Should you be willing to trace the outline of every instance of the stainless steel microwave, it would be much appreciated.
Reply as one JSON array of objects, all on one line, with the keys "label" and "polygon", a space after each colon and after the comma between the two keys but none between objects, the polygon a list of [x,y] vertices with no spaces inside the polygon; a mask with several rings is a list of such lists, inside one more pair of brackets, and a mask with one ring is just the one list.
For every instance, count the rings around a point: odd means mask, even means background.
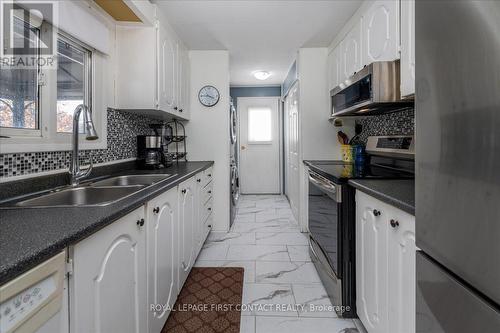
[{"label": "stainless steel microwave", "polygon": [[401,99],[400,88],[400,63],[398,59],[394,61],[380,62],[375,62],[368,65],[330,91],[331,101],[331,117],[354,115],[371,115],[375,114],[386,113],[408,107],[413,106],[414,102],[412,99]]}]

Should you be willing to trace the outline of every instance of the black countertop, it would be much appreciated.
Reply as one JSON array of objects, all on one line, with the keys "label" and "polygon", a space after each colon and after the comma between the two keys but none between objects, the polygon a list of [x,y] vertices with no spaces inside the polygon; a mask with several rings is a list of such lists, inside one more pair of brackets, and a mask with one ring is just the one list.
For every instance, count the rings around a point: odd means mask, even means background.
[{"label": "black countertop", "polygon": [[93,207],[26,208],[0,209],[0,286],[53,256],[67,247],[80,241],[132,211],[141,206],[146,202],[214,164],[211,160],[201,162],[183,162],[164,169],[150,170],[124,170],[113,175],[162,173],[177,174],[173,177],[146,188],[120,201],[107,206]]},{"label": "black countertop", "polygon": [[401,180],[365,179],[355,179],[349,180],[348,184],[363,192],[368,194],[388,204],[398,208],[412,215],[415,215],[415,184],[414,180]]}]

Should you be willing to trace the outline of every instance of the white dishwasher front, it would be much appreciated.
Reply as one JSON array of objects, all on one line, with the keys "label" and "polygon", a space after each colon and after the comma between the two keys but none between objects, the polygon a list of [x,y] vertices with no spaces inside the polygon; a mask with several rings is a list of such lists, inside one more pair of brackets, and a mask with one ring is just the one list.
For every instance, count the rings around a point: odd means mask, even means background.
[{"label": "white dishwasher front", "polygon": [[11,281],[5,284],[0,287],[0,332],[5,333],[52,333],[67,332],[67,324],[68,320],[67,315],[67,297],[65,297],[65,285],[66,251],[64,251]]}]

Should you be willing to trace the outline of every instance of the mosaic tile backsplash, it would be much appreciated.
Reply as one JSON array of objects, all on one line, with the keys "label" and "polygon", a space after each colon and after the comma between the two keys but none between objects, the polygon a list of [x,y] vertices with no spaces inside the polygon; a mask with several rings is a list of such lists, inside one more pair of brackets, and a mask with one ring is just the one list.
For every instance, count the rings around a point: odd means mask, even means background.
[{"label": "mosaic tile backsplash", "polygon": [[360,136],[360,140],[366,143],[368,137],[371,136],[398,135],[413,135],[414,133],[415,120],[414,113],[414,109],[408,109],[388,114],[374,116],[363,118],[356,120],[356,124],[360,124],[364,127]]},{"label": "mosaic tile backsplash", "polygon": [[[149,124],[156,122],[148,117],[133,114],[112,109],[107,109],[107,149],[102,149],[84,150],[80,151],[80,160],[82,165],[88,164],[91,156],[94,164],[131,158],[136,157],[137,135],[145,135],[151,132]],[[71,161],[71,151],[54,151],[50,152],[33,152],[0,154],[0,178],[19,176],[20,175],[35,174],[41,172],[65,169],[69,168]]]}]

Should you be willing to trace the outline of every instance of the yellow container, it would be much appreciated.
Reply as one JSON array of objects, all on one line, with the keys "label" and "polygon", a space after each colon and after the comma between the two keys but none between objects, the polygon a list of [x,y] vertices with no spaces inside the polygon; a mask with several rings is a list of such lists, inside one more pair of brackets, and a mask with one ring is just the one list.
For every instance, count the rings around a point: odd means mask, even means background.
[{"label": "yellow container", "polygon": [[351,145],[341,145],[342,161],[351,163],[354,159],[353,158],[353,150]]}]

